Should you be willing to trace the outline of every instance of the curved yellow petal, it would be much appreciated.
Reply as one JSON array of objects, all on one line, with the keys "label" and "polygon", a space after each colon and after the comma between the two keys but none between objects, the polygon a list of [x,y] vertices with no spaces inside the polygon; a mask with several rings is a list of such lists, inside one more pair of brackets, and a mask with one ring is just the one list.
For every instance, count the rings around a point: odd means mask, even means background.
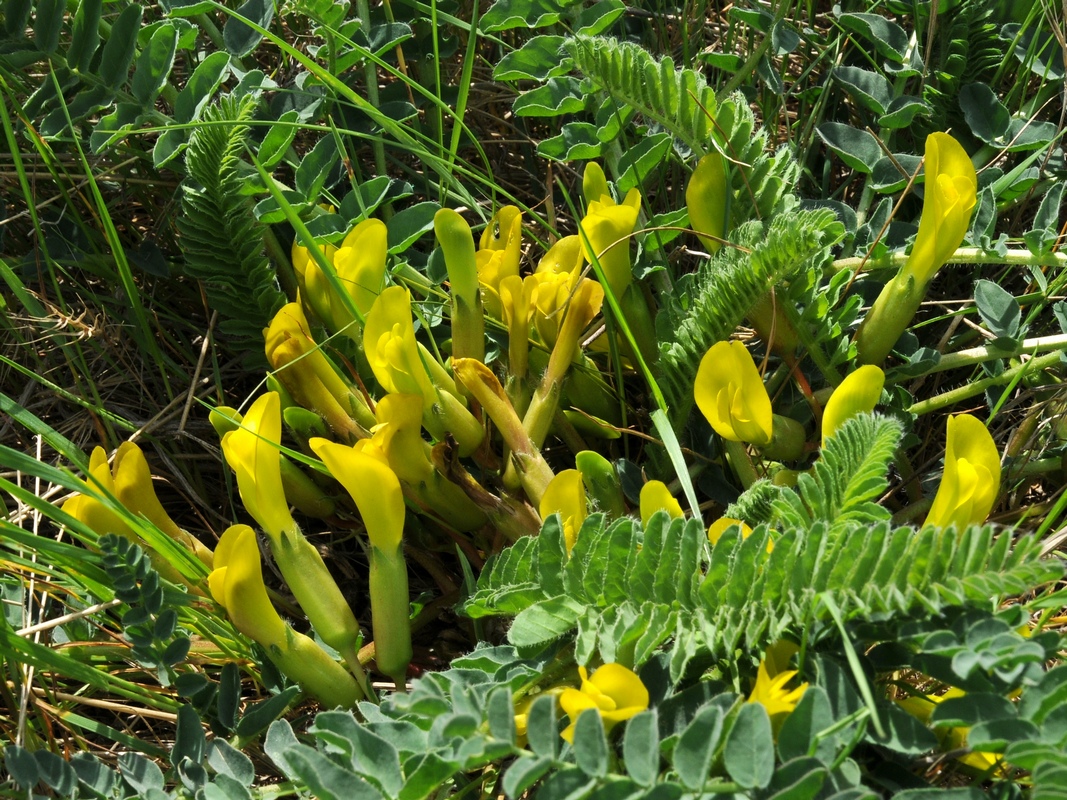
[{"label": "curved yellow petal", "polygon": [[215,568],[208,577],[208,585],[213,598],[226,609],[228,615],[237,629],[265,647],[282,647],[286,639],[286,626],[270,602],[263,580],[259,548],[254,531],[248,525],[233,525],[224,532],[216,549]]},{"label": "curved yellow petal", "polygon": [[740,527],[742,538],[746,538],[752,533],[752,529],[746,524],[743,521],[727,517],[723,517],[710,524],[708,532],[709,541],[715,545],[725,532],[731,527],[736,525]]},{"label": "curved yellow petal", "polygon": [[873,365],[863,365],[847,376],[833,392],[823,411],[822,424],[822,440],[825,447],[826,440],[836,432],[846,420],[860,413],[873,411],[879,400],[884,386],[885,376],[880,367]]},{"label": "curved yellow petal", "polygon": [[588,161],[583,172],[583,194],[587,206],[595,201],[600,201],[605,198],[611,199],[606,177],[602,168],[596,161]]},{"label": "curved yellow petal", "polygon": [[535,273],[549,272],[554,273],[573,273],[579,270],[583,262],[584,256],[580,235],[570,235],[561,238],[551,246],[538,263]]},{"label": "curved yellow petal", "polygon": [[662,481],[652,480],[644,484],[641,489],[639,501],[642,524],[646,526],[654,513],[661,510],[667,511],[672,519],[684,517],[684,513],[679,503]]},{"label": "curved yellow petal", "polygon": [[568,469],[560,472],[551,480],[546,488],[538,508],[543,520],[555,513],[560,513],[566,547],[568,554],[575,544],[578,532],[587,514],[587,502],[584,484],[581,474],[577,469]]},{"label": "curved yellow petal", "polygon": [[268,392],[258,398],[244,416],[240,428],[226,434],[222,440],[222,449],[227,462],[235,472],[242,501],[248,511],[272,539],[278,536],[284,531],[295,529],[296,525],[289,511],[282,485],[280,459],[281,420],[279,395],[275,392]]},{"label": "curved yellow petal", "polygon": [[372,545],[386,554],[395,554],[401,546],[406,509],[399,480],[391,468],[372,456],[349,447],[316,437],[309,442],[311,448],[323,461],[332,474],[347,490],[355,502],[366,527]]},{"label": "curved yellow petal", "polygon": [[713,151],[700,159],[687,185],[686,192],[686,201],[691,229],[698,234],[705,248],[711,253],[715,253],[721,246],[720,240],[725,236],[726,228],[729,190],[725,160],[721,154]]},{"label": "curved yellow petal", "polygon": [[[620,299],[632,280],[629,239],[637,222],[638,210],[635,206],[626,203],[619,205],[612,202],[595,201],[589,204],[587,212],[580,225],[586,239],[584,250],[586,259],[591,263],[596,259],[602,268],[611,291]],[[638,204],[641,198],[637,195]]]},{"label": "curved yellow petal", "polygon": [[341,282],[362,314],[366,315],[380,293],[386,269],[387,253],[387,229],[385,223],[376,219],[367,219],[355,226],[346,236],[341,246],[337,251],[333,262]]},{"label": "curved yellow petal", "polygon": [[906,268],[920,284],[925,284],[961,244],[967,232],[977,196],[977,177],[974,167],[962,146],[948,134],[936,132],[929,135],[926,141],[924,199],[918,232]]},{"label": "curved yellow petal", "polygon": [[364,332],[364,347],[366,355],[376,378],[386,391],[396,393],[418,394],[423,397],[424,409],[433,405],[435,392],[426,371],[421,361],[412,322],[410,293],[405,287],[393,286],[382,291],[366,316]]},{"label": "curved yellow petal", "polygon": [[942,480],[924,524],[942,527],[954,526],[958,529],[983,522],[993,508],[999,489],[1001,474],[1000,457],[995,444],[985,425],[975,417],[968,415],[957,415],[948,418],[945,464]]},{"label": "curved yellow petal", "polygon": [[181,540],[184,536],[176,523],[167,514],[154,490],[150,468],[141,449],[134,442],[125,442],[119,446],[115,458],[114,469],[115,495],[132,513],[143,515],[170,537]]},{"label": "curved yellow petal", "polygon": [[616,709],[632,709],[645,710],[648,706],[650,701],[648,690],[637,675],[631,670],[617,663],[610,663],[602,666],[595,671],[589,682],[595,686],[605,695],[611,698]]},{"label": "curved yellow petal", "polygon": [[701,360],[694,386],[696,403],[715,431],[724,438],[733,441],[746,442],[760,446],[770,443],[772,436],[772,409],[770,400],[751,355],[742,343],[722,341],[712,346]]},{"label": "curved yellow petal", "polygon": [[584,667],[579,667],[581,685],[580,689],[565,688],[559,697],[561,709],[571,718],[571,724],[560,734],[568,741],[573,741],[573,735],[579,714],[589,710],[596,710],[603,720],[605,731],[609,731],[616,723],[633,717],[648,708],[650,699],[647,688],[633,671],[619,664],[604,664],[589,677]]},{"label": "curved yellow petal", "polygon": [[522,214],[520,209],[513,205],[505,205],[500,208],[486,226],[481,235],[479,245],[481,251],[493,251],[502,253],[497,269],[495,284],[485,280],[479,275],[479,279],[484,283],[488,283],[495,288],[503,278],[519,275],[522,240]]}]

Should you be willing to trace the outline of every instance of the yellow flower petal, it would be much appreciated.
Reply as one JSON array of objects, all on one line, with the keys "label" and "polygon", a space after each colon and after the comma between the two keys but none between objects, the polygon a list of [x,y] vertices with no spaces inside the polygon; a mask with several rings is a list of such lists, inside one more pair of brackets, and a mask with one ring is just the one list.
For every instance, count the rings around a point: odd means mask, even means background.
[{"label": "yellow flower petal", "polygon": [[572,743],[578,716],[584,711],[593,709],[600,713],[607,733],[617,723],[633,717],[648,708],[650,699],[647,689],[635,673],[622,665],[612,663],[603,665],[590,678],[584,667],[579,667],[581,689],[567,688],[560,695],[560,706],[571,719],[571,723],[562,733],[563,738]]},{"label": "yellow flower petal", "polygon": [[991,436],[983,423],[971,415],[959,415],[948,418],[944,474],[925,524],[943,527],[955,526],[958,530],[984,521],[992,509],[999,491],[1001,472],[999,454]]},{"label": "yellow flower petal", "polygon": [[386,554],[395,554],[401,545],[406,510],[399,480],[393,470],[374,457],[350,447],[319,438],[312,438],[309,443],[312,449],[323,461],[332,474],[347,490],[355,502],[366,527],[372,545]]},{"label": "yellow flower petal", "polygon": [[587,502],[585,489],[581,474],[577,469],[568,469],[560,472],[550,481],[542,497],[539,508],[542,519],[546,519],[554,513],[560,513],[566,547],[568,554],[575,544],[578,532],[587,514]]},{"label": "yellow flower petal", "polygon": [[279,536],[284,531],[295,529],[296,525],[289,511],[281,481],[279,447],[281,436],[280,398],[277,392],[268,392],[258,398],[244,416],[240,428],[226,434],[222,440],[222,447],[226,460],[235,472],[242,501],[248,511],[272,539]]},{"label": "yellow flower petal", "polygon": [[286,626],[270,602],[263,580],[259,548],[254,531],[248,525],[233,525],[224,532],[215,551],[215,568],[208,578],[209,589],[214,599],[225,608],[229,617],[237,629],[267,648],[282,646],[286,639]]},{"label": "yellow flower petal", "polygon": [[386,269],[387,251],[387,227],[381,220],[367,219],[355,226],[346,236],[341,246],[337,251],[333,262],[341,282],[362,314],[366,315],[380,293]]},{"label": "yellow flower petal", "polygon": [[808,685],[805,681],[792,690],[785,687],[797,674],[797,670],[785,670],[771,676],[766,659],[759,665],[755,684],[747,702],[752,703],[759,703],[765,707],[773,725],[777,729],[784,722],[784,718],[795,709]]},{"label": "yellow flower petal", "polygon": [[584,256],[581,239],[579,235],[564,236],[551,246],[539,262],[535,272],[565,273],[570,274],[578,271],[582,265]]},{"label": "yellow flower petal", "polygon": [[407,288],[394,286],[384,290],[373,304],[366,318],[364,332],[364,350],[375,376],[388,393],[417,394],[423,397],[424,410],[433,406],[435,395],[433,386],[422,363],[415,337],[411,313],[411,299]]},{"label": "yellow flower petal", "polygon": [[704,356],[698,369],[694,387],[696,403],[715,431],[726,440],[751,443],[759,446],[769,444],[772,438],[772,413],[771,402],[751,355],[741,342],[724,342],[714,344]]},{"label": "yellow flower petal", "polygon": [[924,198],[923,209],[917,234],[906,268],[920,284],[925,284],[961,244],[967,232],[977,195],[977,177],[973,164],[960,144],[950,135],[943,133],[931,133],[926,140]]},{"label": "yellow flower petal", "polygon": [[752,529],[746,524],[743,521],[727,517],[723,517],[710,524],[708,531],[708,536],[711,543],[714,545],[729,528],[736,525],[740,526],[742,538],[746,538],[752,533]]},{"label": "yellow flower petal", "polygon": [[655,512],[662,510],[667,511],[672,519],[684,517],[684,513],[679,503],[662,481],[652,480],[643,485],[640,494],[640,513],[643,525],[647,526],[649,520]]},{"label": "yellow flower petal", "polygon": [[637,208],[628,204],[617,205],[612,202],[595,201],[589,204],[588,210],[580,225],[587,240],[584,250],[586,259],[591,263],[596,258],[602,268],[611,290],[619,299],[632,281],[629,237],[636,225],[638,213]]},{"label": "yellow flower petal", "polygon": [[182,532],[165,511],[154,490],[150,468],[141,449],[133,442],[124,442],[115,454],[114,475],[115,495],[132,513],[143,515],[169,536],[177,540],[184,539]]},{"label": "yellow flower petal", "polygon": [[823,411],[822,426],[822,440],[825,447],[826,440],[836,432],[846,420],[860,413],[873,411],[881,396],[885,378],[884,372],[878,367],[873,365],[863,365],[847,376],[833,392]]}]

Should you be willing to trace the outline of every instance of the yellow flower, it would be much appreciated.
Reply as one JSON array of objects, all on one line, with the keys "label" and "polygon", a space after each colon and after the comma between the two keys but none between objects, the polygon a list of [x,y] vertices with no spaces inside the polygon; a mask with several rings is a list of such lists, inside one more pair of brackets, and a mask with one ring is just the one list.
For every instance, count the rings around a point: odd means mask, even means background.
[{"label": "yellow flower", "polygon": [[485,524],[487,517],[459,486],[437,471],[431,460],[431,447],[422,437],[422,398],[416,395],[388,394],[378,402],[375,411],[378,424],[373,427],[371,438],[358,441],[354,446],[356,450],[377,457],[390,467],[425,508],[461,531],[473,530]]},{"label": "yellow flower", "polygon": [[949,417],[947,424],[947,443],[943,478],[924,524],[942,527],[954,526],[958,530],[984,521],[992,509],[999,491],[1001,471],[999,454],[991,436],[983,423],[969,414]]},{"label": "yellow flower", "polygon": [[728,208],[729,185],[728,187],[725,158],[717,152],[712,152],[702,158],[698,163],[686,188],[686,200],[691,228],[697,233],[702,243],[709,253],[715,253],[721,246],[720,240],[725,236]]},{"label": "yellow flower", "polygon": [[846,420],[860,413],[873,411],[881,396],[885,378],[884,372],[878,367],[873,365],[864,365],[846,377],[833,392],[824,409],[822,420],[822,441],[824,447],[828,438],[832,436]]},{"label": "yellow flower", "polygon": [[237,476],[239,492],[245,507],[272,540],[280,537],[283,532],[296,530],[296,524],[288,508],[281,481],[280,464],[281,417],[279,395],[275,392],[269,392],[257,398],[242,420],[241,427],[226,434],[222,440],[222,448],[226,460]]},{"label": "yellow flower", "polygon": [[317,438],[310,441],[310,446],[323,461],[336,479],[343,485],[355,502],[366,527],[371,549],[369,587],[375,648],[375,659],[380,671],[391,677],[402,687],[412,652],[409,613],[408,580],[402,545],[402,537],[406,511],[400,482],[395,473],[386,465],[372,456],[343,445]]},{"label": "yellow flower", "polygon": [[329,362],[310,333],[310,327],[298,303],[288,303],[277,312],[265,334],[265,353],[278,378],[299,405],[322,416],[335,432],[345,435],[355,435],[356,427],[353,418],[362,425],[368,425],[370,413],[361,395],[354,393]]},{"label": "yellow flower", "polygon": [[748,698],[748,703],[760,703],[767,710],[773,728],[777,731],[786,718],[796,707],[808,686],[806,682],[800,683],[796,688],[790,689],[785,687],[798,674],[796,670],[781,669],[782,663],[768,652],[768,656],[759,665],[755,684]]},{"label": "yellow flower", "polygon": [[917,235],[905,269],[915,277],[919,283],[925,284],[962,243],[968,229],[977,194],[977,176],[973,165],[965,150],[952,136],[940,132],[930,134],[926,140],[924,197],[923,208]]},{"label": "yellow flower", "polygon": [[208,566],[212,566],[212,552],[194,537],[179,528],[165,511],[154,490],[150,468],[141,449],[134,442],[124,442],[119,446],[114,459],[114,494],[127,509],[136,515],[142,515],[170,537],[197,555],[201,562]]},{"label": "yellow flower", "polygon": [[585,257],[591,264],[596,259],[603,270],[609,286],[616,297],[621,298],[632,280],[632,274],[629,238],[636,224],[642,196],[637,189],[631,189],[622,203],[618,205],[607,193],[589,203],[585,217],[580,221],[580,228],[584,234],[583,242]]},{"label": "yellow flower", "polygon": [[411,297],[406,287],[394,286],[383,291],[367,315],[364,331],[364,349],[375,376],[384,389],[391,393],[420,395],[423,401],[423,425],[437,441],[444,440],[446,433],[451,433],[459,445],[460,455],[467,456],[475,451],[484,437],[484,428],[465,406],[454,380],[428,350],[416,341],[411,312]]},{"label": "yellow flower", "polygon": [[406,511],[399,480],[391,468],[375,458],[350,447],[319,438],[313,438],[309,443],[313,451],[323,460],[330,472],[345,488],[354,500],[366,526],[369,538],[374,548],[388,554],[395,554],[400,548]]},{"label": "yellow flower", "polygon": [[478,278],[485,292],[485,304],[487,313],[496,318],[501,318],[500,284],[506,278],[519,276],[522,239],[522,218],[520,209],[512,204],[501,207],[483,230],[480,240],[480,250],[475,254]]},{"label": "yellow flower", "polygon": [[[360,313],[365,316],[380,292],[386,269],[387,249],[387,228],[381,220],[367,219],[355,226],[346,236],[340,247],[333,249],[329,259],[335,270],[338,280]],[[314,260],[309,260],[304,272],[305,296],[318,316],[335,332],[346,331],[351,337],[357,334],[348,328],[355,321],[342,299],[337,296],[326,275]]]},{"label": "yellow flower", "polygon": [[557,474],[549,483],[540,502],[540,513],[543,520],[555,513],[559,513],[562,522],[564,538],[567,552],[571,551],[576,541],[579,529],[587,514],[587,498],[581,473],[576,469],[567,469]]},{"label": "yellow flower", "polygon": [[115,495],[132,513],[143,515],[171,537],[180,540],[183,534],[163,508],[153,488],[151,472],[143,453],[135,443],[123,441],[116,453],[113,466]]},{"label": "yellow flower", "polygon": [[366,314],[379,294],[385,272],[388,246],[386,225],[378,219],[368,219],[355,226],[347,235],[337,252],[334,261],[339,277],[361,313]]},{"label": "yellow flower", "polygon": [[[604,289],[596,282],[582,278],[566,302],[563,320],[559,327],[546,369],[523,418],[523,425],[533,445],[538,448],[542,446],[554,421],[558,409],[562,383],[576,356],[580,354],[579,341],[581,334],[599,312],[604,298]],[[505,473],[505,484],[513,477]]]},{"label": "yellow flower", "polygon": [[572,273],[580,271],[584,257],[581,239],[580,235],[569,235],[562,238],[552,245],[539,262],[535,272],[540,273],[546,272],[557,273]]},{"label": "yellow flower", "polygon": [[285,646],[286,626],[270,602],[263,580],[259,549],[254,531],[248,525],[233,525],[224,532],[215,550],[215,568],[208,577],[208,585],[213,598],[225,608],[230,619],[240,632],[267,648]]},{"label": "yellow flower", "polygon": [[973,165],[963,148],[949,134],[933,133],[926,140],[925,167],[925,189],[923,209],[916,238],[907,262],[900,271],[882,290],[857,333],[856,340],[859,362],[869,364],[882,363],[914,316],[926,292],[927,285],[937,271],[961,244],[967,231],[977,195],[977,177]]},{"label": "yellow flower", "polygon": [[502,317],[508,329],[509,345],[509,375],[523,380],[527,374],[530,328],[534,309],[532,302],[536,295],[538,282],[534,276],[521,277],[516,274],[502,279],[498,286]]},{"label": "yellow flower", "polygon": [[[308,265],[315,263],[310,253],[310,249],[300,244],[294,239],[291,251],[291,260],[296,274],[300,282],[303,283],[306,277]],[[324,255],[331,264],[338,249],[335,246],[329,244],[321,246]]]},{"label": "yellow flower", "polygon": [[552,347],[555,343],[568,302],[578,282],[588,280],[580,277],[580,273],[552,272],[537,272],[525,280],[529,282],[530,313],[536,330],[546,347]]},{"label": "yellow flower", "polygon": [[422,399],[419,395],[397,394],[388,394],[376,404],[375,414],[378,424],[373,427],[371,439],[358,441],[355,447],[367,450],[369,444],[380,450],[386,462],[403,482],[418,483],[426,480],[432,469],[428,451],[428,444],[421,436]]},{"label": "yellow flower", "polygon": [[679,503],[662,481],[652,480],[644,484],[641,489],[639,501],[642,524],[646,527],[650,519],[656,512],[662,510],[667,512],[672,519],[684,517],[684,513]]},{"label": "yellow flower", "polygon": [[[934,708],[943,701],[950,698],[964,697],[965,692],[957,688],[951,688],[942,695],[932,695],[916,694],[894,701],[903,709],[923,722],[928,724]],[[957,761],[983,773],[990,773],[995,770],[997,774],[1003,774],[1004,768],[999,754],[980,751],[972,751],[956,758]],[[967,735],[970,728],[962,727],[949,727],[939,726],[937,733],[942,749],[948,753],[968,748]]]},{"label": "yellow flower", "polygon": [[649,692],[635,672],[619,664],[603,664],[590,678],[584,666],[578,668],[581,679],[581,689],[565,688],[559,698],[561,707],[571,720],[570,725],[561,734],[566,741],[573,742],[574,732],[579,715],[589,709],[595,709],[600,715],[607,733],[618,723],[630,719],[649,707]]},{"label": "yellow flower", "polygon": [[[137,538],[129,526],[120,516],[94,497],[83,494],[78,494],[66,501],[62,507],[64,511],[83,523],[99,535],[116,534],[133,541]],[[87,482],[113,495],[117,495],[114,478],[108,460],[106,451],[100,446],[94,448],[91,456]]]},{"label": "yellow flower", "polygon": [[273,556],[288,586],[323,641],[347,657],[359,635],[359,626],[348,604],[317,550],[303,536],[289,511],[281,479],[280,454],[281,419],[278,393],[270,392],[257,399],[244,417],[240,428],[224,434],[222,448],[227,461],[237,475],[239,491],[244,505],[268,536]]},{"label": "yellow flower", "polygon": [[712,544],[716,544],[723,534],[732,526],[736,525],[740,527],[742,538],[746,538],[752,533],[752,529],[741,520],[726,517],[722,517],[711,524],[708,529],[708,534],[709,540]]},{"label": "yellow flower", "polygon": [[418,395],[423,398],[424,410],[432,407],[435,397],[435,390],[423,363],[415,336],[411,313],[411,298],[407,289],[400,286],[392,286],[383,291],[373,305],[367,316],[364,332],[364,348],[375,377],[387,392]]},{"label": "yellow flower", "polygon": [[254,531],[246,525],[233,525],[225,531],[216,549],[215,559],[216,567],[207,580],[212,597],[225,609],[232,623],[239,631],[264,647],[270,660],[285,674],[294,680],[326,706],[352,707],[363,695],[355,679],[347,672],[312,639],[291,629],[282,620],[270,602],[263,580],[259,549]]},{"label": "yellow flower", "polygon": [[725,439],[738,442],[746,442],[760,446],[770,444],[772,437],[772,413],[771,402],[751,355],[742,343],[736,341],[715,343],[704,356],[698,369],[694,388],[696,403],[715,431]]}]

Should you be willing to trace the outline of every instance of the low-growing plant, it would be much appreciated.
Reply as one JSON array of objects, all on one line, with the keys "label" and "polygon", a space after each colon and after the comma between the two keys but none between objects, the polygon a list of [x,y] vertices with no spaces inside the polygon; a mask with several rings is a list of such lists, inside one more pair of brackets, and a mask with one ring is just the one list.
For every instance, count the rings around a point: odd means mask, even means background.
[{"label": "low-growing plant", "polygon": [[[91,204],[68,204],[102,266],[88,266],[94,285],[118,286],[137,349],[182,414],[213,466],[164,509],[141,441],[156,429],[109,410],[103,395],[79,399],[108,443],[124,443],[91,454],[19,399],[0,394],[11,428],[38,436],[37,456],[0,444],[1,486],[17,507],[0,525],[5,666],[5,794],[116,797],[583,797],[924,798],[930,793],[1046,797],[1062,791],[1061,565],[1045,536],[1067,507],[1039,478],[1060,469],[1051,392],[1067,341],[1058,295],[1062,150],[1046,109],[1055,68],[1033,14],[997,29],[994,10],[971,0],[946,10],[942,31],[918,46],[929,10],[836,10],[805,27],[787,5],[731,11],[722,42],[745,51],[696,60],[686,6],[681,63],[625,40],[637,13],[617,1],[585,5],[499,0],[472,20],[435,3],[243,5],[235,11],[214,2],[124,6],[113,21],[94,0],[74,4],[6,2],[5,128],[37,241],[19,256],[41,257],[64,310],[84,268],[61,258],[31,197],[19,140],[29,140],[61,186],[64,148],[86,172]],[[138,165],[178,170],[173,247],[212,317],[197,357],[175,356],[146,295],[147,237],[113,221],[106,179],[92,177],[94,159],[127,151]],[[533,192],[517,203],[473,125],[474,71],[498,56],[493,72],[540,156],[558,164],[543,210]],[[26,313],[44,317],[49,283],[3,261],[0,276]],[[987,264],[1010,277],[965,284],[966,305],[939,319],[928,310],[960,282],[954,263]],[[1009,41],[1033,79],[1012,84],[995,68]],[[444,624],[463,640],[462,652],[437,656],[425,633]],[[4,364],[48,386],[47,372],[2,354]],[[819,113],[775,127],[792,103]],[[186,361],[194,377],[185,397],[171,388]],[[201,370],[212,372],[209,402],[196,403]],[[91,376],[81,345],[64,368]],[[813,89],[814,64],[833,55],[836,64]],[[1006,220],[1034,203],[1032,227]],[[797,78],[792,67],[812,50],[816,60]],[[782,100],[787,80],[806,96]],[[1001,455],[1007,426],[1023,421]]]}]

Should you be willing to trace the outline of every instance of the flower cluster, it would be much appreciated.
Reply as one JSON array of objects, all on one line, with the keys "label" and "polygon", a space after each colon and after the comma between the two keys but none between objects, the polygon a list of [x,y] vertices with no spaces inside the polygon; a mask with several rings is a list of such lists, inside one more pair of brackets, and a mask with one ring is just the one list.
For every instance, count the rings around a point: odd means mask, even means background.
[{"label": "flower cluster", "polygon": [[[95,489],[68,502],[65,510],[93,530],[136,536],[110,497],[192,551],[211,571],[206,582],[186,581],[195,591],[208,591],[240,632],[262,645],[277,666],[327,704],[348,705],[371,693],[360,659],[360,623],[318,549],[306,539],[290,509],[366,533],[373,649],[377,669],[403,687],[412,653],[406,558],[421,555],[404,541],[409,512],[481,557],[495,533],[509,539],[538,532],[544,521],[557,514],[568,555],[577,546],[586,517],[599,511],[611,519],[637,512],[643,522],[686,517],[676,487],[650,476],[626,491],[614,464],[586,443],[627,432],[617,392],[637,365],[646,368],[659,353],[647,295],[634,281],[632,245],[641,216],[641,190],[614,193],[600,167],[590,163],[583,176],[584,209],[574,235],[558,238],[526,273],[523,213],[515,206],[499,207],[477,237],[459,210],[440,209],[433,218],[434,235],[447,275],[447,293],[389,272],[389,230],[381,220],[363,219],[331,244],[295,242],[291,253],[300,294],[277,311],[263,335],[269,386],[243,413],[220,406],[212,417],[245,509],[266,536],[267,547],[290,592],[323,643],[339,653],[348,669],[282,621],[266,592],[255,531],[239,524],[226,530],[214,555],[170,520],[155,495],[146,461],[136,445],[121,446],[110,468],[103,450],[94,451],[89,472]],[[718,341],[707,350],[696,371],[692,399],[721,442],[720,462],[749,486],[762,473],[784,483],[798,475],[858,415],[871,413],[882,400],[886,378],[880,366],[936,271],[962,241],[975,200],[975,173],[960,145],[943,133],[927,140],[924,211],[910,260],[875,304],[856,339],[862,363],[842,379],[829,369],[825,380],[838,386],[814,391],[798,376],[800,414],[778,399],[778,390],[796,373],[796,332],[763,344],[763,369],[742,340]],[[985,519],[996,502],[1000,481],[999,455],[985,426],[972,416],[949,417],[944,475],[925,524],[958,529]],[[605,664],[591,675],[579,667],[580,687],[560,688],[558,700],[572,722],[563,735],[571,738],[580,712],[595,708],[609,728],[648,707],[648,692],[634,673],[621,664]],[[729,232],[730,162],[715,152],[699,161],[686,193],[690,224],[707,251],[718,250]],[[749,701],[764,704],[775,725],[795,707],[807,684],[789,688],[796,675],[772,651],[759,667]],[[711,545],[753,532],[745,520],[719,514],[706,530]],[[574,454],[574,466],[544,450],[554,435]],[[444,307],[450,317],[450,338],[432,335]],[[773,358],[784,367],[766,383],[762,373]]]}]

